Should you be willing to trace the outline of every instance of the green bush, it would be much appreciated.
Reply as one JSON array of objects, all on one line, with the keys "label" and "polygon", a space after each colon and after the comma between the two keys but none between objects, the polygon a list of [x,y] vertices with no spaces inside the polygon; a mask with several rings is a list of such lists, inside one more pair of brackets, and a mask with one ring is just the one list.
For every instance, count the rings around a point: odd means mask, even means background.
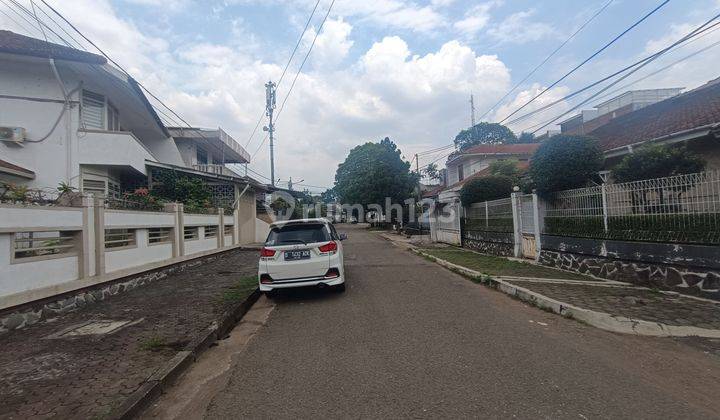
[{"label": "green bush", "polygon": [[460,192],[460,198],[463,206],[469,206],[470,204],[509,197],[512,192],[513,187],[512,183],[512,179],[506,176],[501,176],[491,176],[473,179],[464,184]]},{"label": "green bush", "polygon": [[472,231],[508,232],[513,232],[514,229],[512,217],[491,218],[488,218],[487,223],[485,219],[471,219],[469,218],[465,220],[465,229]]},{"label": "green bush", "polygon": [[529,174],[539,195],[549,197],[553,192],[583,187],[601,170],[603,163],[602,153],[595,141],[588,137],[563,135],[557,135],[543,142],[532,157]]},{"label": "green bush", "polygon": [[628,182],[686,174],[701,172],[705,167],[705,161],[682,146],[649,145],[639,148],[633,153],[628,155],[617,165],[613,169],[613,176],[617,182]]}]

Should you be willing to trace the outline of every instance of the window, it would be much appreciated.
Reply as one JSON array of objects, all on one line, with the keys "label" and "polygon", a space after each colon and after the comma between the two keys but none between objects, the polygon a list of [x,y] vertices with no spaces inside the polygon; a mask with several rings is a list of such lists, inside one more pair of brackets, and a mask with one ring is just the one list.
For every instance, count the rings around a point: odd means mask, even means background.
[{"label": "window", "polygon": [[329,233],[323,224],[301,223],[303,224],[291,224],[272,229],[267,239],[266,244],[271,245],[294,244],[299,243],[304,244],[322,242],[326,242],[331,240]]},{"label": "window", "polygon": [[150,228],[148,234],[148,240],[149,244],[155,244],[168,243],[172,241],[171,232],[172,234],[172,228]]},{"label": "window", "polygon": [[34,257],[40,257],[64,254],[71,254],[76,251],[75,242],[76,231],[42,231],[40,232],[18,232],[14,234],[13,249],[14,247],[14,258],[19,260]]},{"label": "window", "polygon": [[126,247],[134,246],[136,242],[135,230],[127,229],[105,229],[105,248],[108,249]]},{"label": "window", "polygon": [[119,113],[117,109],[113,105],[108,102],[107,107],[107,131],[121,131],[119,119]]},{"label": "window", "polygon": [[216,225],[211,225],[209,226],[205,226],[204,231],[204,237],[207,238],[216,238],[218,233],[218,226]]},{"label": "window", "polygon": [[197,148],[197,164],[206,164],[208,163],[208,159],[207,152],[201,148]]},{"label": "window", "polygon": [[461,164],[459,165],[458,166],[458,181],[462,181],[464,178],[464,168],[462,164]]},{"label": "window", "polygon": [[224,228],[224,235],[229,236],[229,235],[233,235],[234,232],[233,225],[225,225]]},{"label": "window", "polygon": [[183,238],[187,241],[191,240],[195,240],[199,238],[198,227],[184,227]]},{"label": "window", "polygon": [[81,114],[82,122],[85,128],[96,129],[101,130],[105,128],[105,96],[87,90],[83,90],[82,95],[82,110]]},{"label": "window", "polygon": [[120,199],[122,195],[121,193],[121,189],[120,184],[112,180],[108,180],[108,197],[115,199]]},{"label": "window", "polygon": [[83,179],[82,186],[82,192],[92,194],[99,197],[104,197],[106,194],[106,185],[105,181],[101,180],[87,179]]}]

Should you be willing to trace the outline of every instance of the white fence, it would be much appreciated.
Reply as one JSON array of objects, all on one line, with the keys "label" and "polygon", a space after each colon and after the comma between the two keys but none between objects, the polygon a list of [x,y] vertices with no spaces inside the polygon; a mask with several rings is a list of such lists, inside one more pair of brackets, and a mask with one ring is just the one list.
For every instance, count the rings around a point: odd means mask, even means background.
[{"label": "white fence", "polygon": [[242,244],[256,242],[255,223],[252,228],[244,226],[255,219],[254,205],[226,214],[220,209],[217,214],[184,214],[182,204],[167,204],[164,211],[148,211],[108,209],[101,200],[93,201],[92,197],[82,197],[82,207],[68,207],[0,204],[0,309],[47,297],[198,256],[215,252]]},{"label": "white fence", "polygon": [[720,244],[720,171],[710,171],[701,173],[614,184],[564,191],[556,194],[546,205],[544,233],[560,235],[644,241],[709,244]]}]

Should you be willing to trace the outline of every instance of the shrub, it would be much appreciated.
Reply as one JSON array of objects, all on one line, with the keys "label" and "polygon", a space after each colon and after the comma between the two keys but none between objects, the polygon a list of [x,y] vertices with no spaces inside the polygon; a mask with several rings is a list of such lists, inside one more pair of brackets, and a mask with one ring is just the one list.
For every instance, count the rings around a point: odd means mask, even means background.
[{"label": "shrub", "polygon": [[488,201],[508,197],[512,192],[513,187],[512,179],[506,176],[497,175],[473,179],[464,184],[460,192],[460,198],[463,206],[468,206],[473,203]]},{"label": "shrub", "polygon": [[580,136],[557,135],[543,142],[531,159],[529,174],[539,194],[545,197],[550,196],[552,192],[582,187],[586,186],[602,167],[603,161],[602,153],[594,140],[588,137]]},{"label": "shrub", "polygon": [[626,156],[613,170],[613,176],[617,182],[628,182],[700,172],[705,169],[705,161],[684,147],[672,147],[660,145],[650,145],[639,148],[633,153]]}]

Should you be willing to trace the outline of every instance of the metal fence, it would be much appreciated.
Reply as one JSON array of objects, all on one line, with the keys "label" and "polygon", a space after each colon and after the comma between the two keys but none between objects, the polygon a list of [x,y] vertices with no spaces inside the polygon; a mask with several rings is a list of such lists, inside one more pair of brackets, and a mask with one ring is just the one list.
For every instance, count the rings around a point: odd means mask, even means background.
[{"label": "metal fence", "polygon": [[474,203],[465,209],[465,228],[469,230],[474,230],[513,233],[513,217],[512,202],[510,198],[496,200],[478,203]]},{"label": "metal fence", "polygon": [[682,243],[720,244],[720,170],[692,174],[615,184],[559,192],[545,205],[544,233],[557,235],[641,241]]}]

